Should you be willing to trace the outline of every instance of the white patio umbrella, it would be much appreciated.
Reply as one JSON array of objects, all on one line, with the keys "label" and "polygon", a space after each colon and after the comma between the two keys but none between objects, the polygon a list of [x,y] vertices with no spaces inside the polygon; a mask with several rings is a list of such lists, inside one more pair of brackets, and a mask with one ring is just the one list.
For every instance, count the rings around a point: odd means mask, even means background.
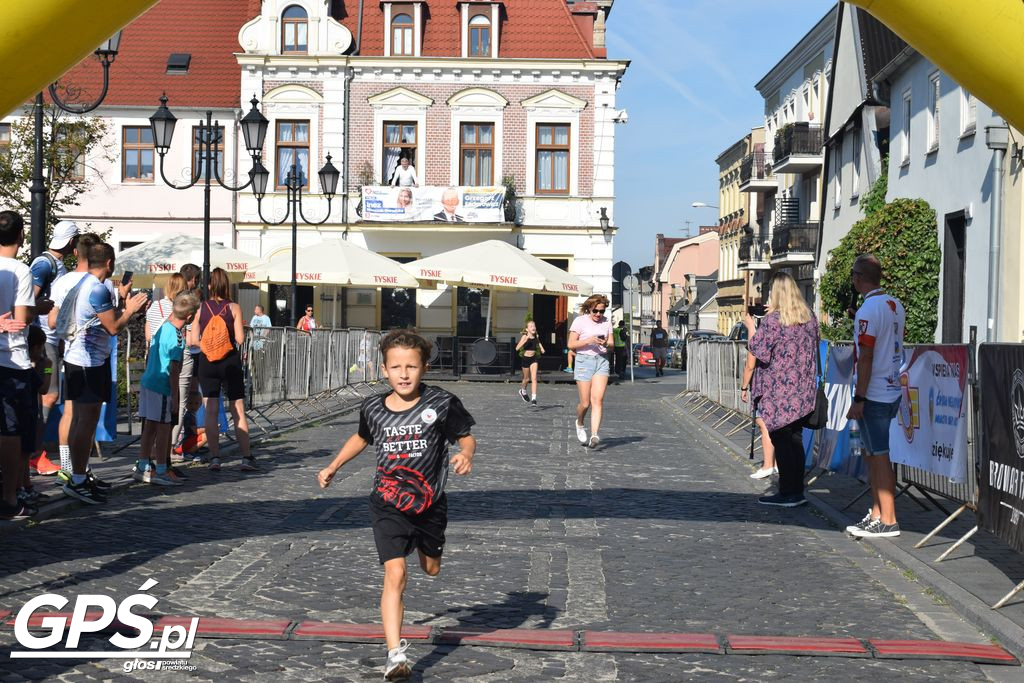
[{"label": "white patio umbrella", "polygon": [[[388,258],[346,240],[328,239],[317,244],[301,247],[297,255],[296,282],[305,285],[327,285],[356,287],[419,288],[419,281],[403,269],[400,264]],[[262,283],[290,284],[292,277],[291,248],[280,251],[269,259],[246,273],[244,281],[248,283]]]},{"label": "white patio umbrella", "polygon": [[[192,263],[201,267],[203,263],[203,242],[201,238],[171,232],[120,252],[116,257],[114,278],[120,279],[125,272],[133,271],[132,281],[139,287],[162,286],[172,274],[177,273],[185,263]],[[211,243],[210,248],[210,269],[221,268],[227,272],[232,282],[240,282],[249,269],[261,262],[256,256],[234,249]]]},{"label": "white patio umbrella", "polygon": [[[590,295],[594,289],[590,283],[548,263],[508,243],[498,240],[488,240],[404,264],[404,268],[422,282],[436,282],[456,286],[469,286],[497,290],[564,295]],[[489,338],[491,311],[491,304],[489,297],[485,334]]]}]

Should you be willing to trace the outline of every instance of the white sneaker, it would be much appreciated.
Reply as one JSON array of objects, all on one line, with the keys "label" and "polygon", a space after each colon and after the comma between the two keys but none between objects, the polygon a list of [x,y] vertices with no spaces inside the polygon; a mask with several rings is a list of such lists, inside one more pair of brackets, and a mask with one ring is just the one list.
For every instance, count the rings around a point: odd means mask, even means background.
[{"label": "white sneaker", "polygon": [[388,651],[384,672],[384,681],[404,680],[410,678],[412,671],[411,666],[405,653],[409,645],[406,640],[402,639],[398,647]]},{"label": "white sneaker", "polygon": [[748,476],[753,479],[758,480],[763,479],[778,473],[777,468],[761,468]]},{"label": "white sneaker", "polygon": [[599,435],[595,434],[590,437],[588,445],[591,448],[595,448],[600,444],[600,440]]},{"label": "white sneaker", "polygon": [[524,402],[529,402],[529,396],[528,392],[524,389],[521,388],[518,393]]},{"label": "white sneaker", "polygon": [[577,438],[580,444],[586,445],[588,443],[588,439],[585,427],[578,422],[574,422]]}]

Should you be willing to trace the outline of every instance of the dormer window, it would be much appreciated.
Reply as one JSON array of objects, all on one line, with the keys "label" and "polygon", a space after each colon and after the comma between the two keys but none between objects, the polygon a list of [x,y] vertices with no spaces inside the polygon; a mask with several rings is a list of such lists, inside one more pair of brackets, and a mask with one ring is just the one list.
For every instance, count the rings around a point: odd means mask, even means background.
[{"label": "dormer window", "polygon": [[479,57],[489,57],[491,54],[491,24],[488,17],[481,14],[477,14],[470,19],[469,26],[469,42],[470,40],[469,52],[470,56]]},{"label": "dormer window", "polygon": [[281,26],[281,54],[308,54],[308,14],[301,6],[293,5],[285,9],[282,15]]},{"label": "dormer window", "polygon": [[461,18],[461,35],[462,49],[461,54],[463,58],[498,58],[498,41],[502,8],[502,1],[487,2],[463,0],[459,3]]},{"label": "dormer window", "polygon": [[392,56],[410,56],[414,55],[414,20],[409,14],[401,13],[393,17],[391,23],[391,34],[392,38],[391,49]]}]

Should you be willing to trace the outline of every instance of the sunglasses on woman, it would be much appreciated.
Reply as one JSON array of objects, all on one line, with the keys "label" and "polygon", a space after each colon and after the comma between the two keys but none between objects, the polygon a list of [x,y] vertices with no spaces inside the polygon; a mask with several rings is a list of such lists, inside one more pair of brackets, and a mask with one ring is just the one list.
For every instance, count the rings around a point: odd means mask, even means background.
[{"label": "sunglasses on woman", "polygon": [[606,308],[602,308],[600,309],[593,309],[591,310],[591,314],[603,314],[606,310]]}]

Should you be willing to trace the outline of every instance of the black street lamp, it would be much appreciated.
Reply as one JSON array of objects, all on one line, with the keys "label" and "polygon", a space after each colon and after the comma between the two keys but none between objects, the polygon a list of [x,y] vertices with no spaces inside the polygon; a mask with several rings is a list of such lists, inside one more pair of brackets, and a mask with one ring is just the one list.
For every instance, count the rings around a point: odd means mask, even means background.
[{"label": "black street lamp", "polygon": [[[201,121],[196,133],[199,150],[198,161],[202,164],[204,185],[204,231],[203,286],[204,294],[208,295],[208,288],[210,268],[210,224],[212,179],[224,189],[234,192],[241,191],[253,183],[253,171],[262,167],[260,156],[268,127],[268,121],[257,109],[258,100],[254,96],[251,101],[252,108],[240,122],[246,149],[253,159],[253,169],[249,172],[250,180],[243,185],[233,186],[226,184],[222,178],[218,163],[218,148],[223,142],[219,121],[212,120],[212,111],[207,110],[205,123]],[[160,175],[166,185],[177,190],[189,189],[198,183],[201,176],[197,169],[193,168],[192,181],[185,185],[176,185],[167,179],[164,170],[165,155],[170,148],[177,119],[166,106],[168,99],[165,94],[160,97],[160,107],[150,118],[154,147],[159,155]]]},{"label": "black street lamp", "polygon": [[327,213],[321,221],[311,221],[305,217],[302,208],[302,192],[306,179],[297,162],[293,164],[287,175],[285,182],[287,193],[287,206],[283,217],[277,222],[268,221],[262,214],[262,200],[266,194],[270,173],[261,163],[257,162],[249,174],[253,192],[257,200],[258,213],[261,220],[268,225],[281,225],[291,217],[292,227],[291,277],[290,296],[290,312],[293,319],[297,312],[297,225],[300,218],[305,225],[318,226],[327,222],[331,212],[331,203],[337,189],[340,173],[331,162],[331,155],[327,154],[325,163],[318,173],[322,192],[327,198]]},{"label": "black street lamp", "polygon": [[[43,96],[41,92],[36,95],[33,108],[34,122],[34,162],[30,188],[31,255],[34,259],[45,250],[45,236],[47,191],[43,177]],[[109,67],[118,54],[122,31],[118,31],[98,47],[93,53],[100,59],[103,70],[103,85],[99,97],[86,104],[62,101],[55,84],[49,84],[48,91],[54,106],[68,113],[83,114],[98,108],[105,98],[109,88]],[[64,87],[72,97],[80,93],[80,89]]]}]

